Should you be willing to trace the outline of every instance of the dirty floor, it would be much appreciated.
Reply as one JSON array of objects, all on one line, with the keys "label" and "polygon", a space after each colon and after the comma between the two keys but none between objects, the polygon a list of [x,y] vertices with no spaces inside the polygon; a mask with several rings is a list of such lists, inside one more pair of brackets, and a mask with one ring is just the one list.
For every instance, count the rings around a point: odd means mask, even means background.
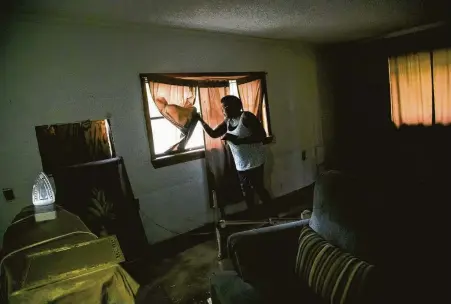
[{"label": "dirty floor", "polygon": [[209,297],[209,277],[213,272],[218,270],[217,251],[217,246],[215,240],[211,240],[197,245],[174,256],[163,260],[156,265],[149,265],[148,272],[154,279],[147,283],[145,287],[146,299],[149,303],[168,304],[206,304]]},{"label": "dirty floor", "polygon": [[[147,259],[127,269],[130,273],[142,286],[144,297],[143,303],[172,304],[206,304],[210,296],[209,279],[212,273],[221,269],[230,269],[230,265],[223,266],[218,263],[218,249],[215,237],[214,227],[202,237],[192,235],[185,238],[180,238],[178,242],[172,241],[170,248],[176,248],[174,252],[166,254],[162,247],[153,246],[149,247],[150,253]],[[301,193],[292,197],[286,197],[288,204],[277,210],[270,210],[266,216],[289,217],[299,217],[304,209],[312,207],[312,190],[306,194]],[[176,242],[184,244],[182,246],[175,246]],[[157,256],[153,256],[157,253],[164,253]],[[284,203],[281,199],[278,203]]]}]

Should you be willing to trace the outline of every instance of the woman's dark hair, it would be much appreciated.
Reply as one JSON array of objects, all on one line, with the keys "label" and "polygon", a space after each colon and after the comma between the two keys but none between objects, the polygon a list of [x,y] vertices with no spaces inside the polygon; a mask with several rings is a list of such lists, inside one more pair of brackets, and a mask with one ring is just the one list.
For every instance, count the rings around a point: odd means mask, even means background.
[{"label": "woman's dark hair", "polygon": [[242,101],[237,97],[233,95],[226,95],[228,96],[224,96],[221,100],[221,103],[225,106],[234,108],[242,110],[243,108]]}]

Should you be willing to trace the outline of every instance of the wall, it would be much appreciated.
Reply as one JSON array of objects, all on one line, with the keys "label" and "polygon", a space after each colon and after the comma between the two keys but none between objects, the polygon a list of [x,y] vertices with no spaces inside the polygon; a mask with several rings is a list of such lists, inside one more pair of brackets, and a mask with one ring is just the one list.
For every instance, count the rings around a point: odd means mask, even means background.
[{"label": "wall", "polygon": [[[390,293],[391,298],[401,295],[402,300],[392,302],[404,302],[411,297],[411,302],[420,302],[419,298],[431,300],[431,296],[439,299],[449,298],[449,294],[442,295],[440,291],[444,281],[440,279],[431,279],[450,266],[445,257],[450,256],[450,250],[431,246],[417,246],[412,250],[412,245],[423,239],[430,244],[440,243],[450,238],[449,221],[451,194],[449,187],[451,183],[451,126],[404,126],[398,129],[391,124],[390,91],[388,75],[388,57],[399,54],[446,47],[451,47],[451,37],[449,29],[435,29],[403,36],[331,46],[321,49],[319,74],[320,88],[328,93],[320,95],[321,103],[333,113],[331,124],[332,135],[325,136],[325,143],[332,146],[332,150],[326,146],[326,151],[332,151],[332,157],[327,159],[332,167],[351,171],[359,176],[370,190],[367,197],[362,197],[362,202],[378,221],[374,236],[383,240],[381,248],[387,252],[388,264],[383,264],[383,258],[379,262],[378,269],[390,269],[386,276],[387,286],[395,286]],[[411,276],[412,265],[416,265],[416,276]],[[418,261],[429,261],[433,264],[423,263]],[[332,138],[331,143],[326,138]]]},{"label": "wall", "polygon": [[[0,117],[1,141],[0,152],[0,188],[12,187],[15,191],[16,201],[6,202],[0,197],[0,235],[2,235],[14,215],[24,206],[30,204],[32,184],[41,168],[41,164],[34,129],[36,125],[71,122],[88,119],[101,119],[110,115],[117,154],[123,156],[135,195],[140,200],[142,217],[149,242],[153,243],[171,237],[172,233],[158,227],[157,223],[177,232],[186,232],[213,220],[213,215],[208,206],[204,166],[203,159],[160,169],[154,169],[151,164],[142,105],[140,84],[138,74],[145,72],[212,72],[267,71],[272,124],[276,142],[270,146],[268,176],[273,194],[278,197],[314,182],[315,172],[314,146],[321,144],[321,129],[319,125],[319,108],[316,75],[315,53],[310,47],[298,44],[202,32],[125,24],[100,25],[35,17],[18,17],[3,28],[1,47],[0,102],[1,106]],[[307,161],[301,161],[301,151],[307,149]]]},{"label": "wall", "polygon": [[377,166],[378,156],[376,150],[372,151],[377,157],[368,158],[367,151],[374,148],[379,133],[384,131],[390,121],[390,94],[389,89],[387,56],[369,49],[365,46],[357,45],[352,45],[341,48],[335,48],[321,54],[321,74],[322,88],[327,88],[321,94],[321,103],[327,115],[323,121],[326,128],[325,141],[328,153],[326,157],[329,166],[345,170],[369,170]]},{"label": "wall", "polygon": [[[391,108],[388,57],[406,53],[451,47],[451,39],[449,28],[435,29],[397,37],[330,46],[320,51],[318,72],[320,87],[328,93],[320,95],[321,103],[326,112],[332,111],[333,120],[329,122],[325,136],[326,152],[332,152],[332,156],[327,155],[328,166],[355,174],[371,188],[370,198],[362,198],[362,204],[367,202],[368,208],[377,207],[378,211],[373,214],[383,214],[384,226],[400,235],[410,235],[416,240],[410,240],[411,244],[420,238],[416,233],[411,233],[412,222],[418,219],[418,214],[428,210],[434,227],[435,239],[448,239],[447,216],[450,211],[451,193],[448,188],[451,183],[451,126],[403,126],[397,129],[391,121]],[[409,244],[406,239],[403,244]]]},{"label": "wall", "polygon": [[451,46],[450,27],[439,27],[423,31],[398,36],[327,46],[320,49],[318,56],[318,81],[320,89],[320,103],[325,117],[323,121],[327,163],[331,167],[349,170],[383,170],[389,167],[388,139],[392,137],[395,129],[391,121],[390,89],[388,77],[388,57],[406,53],[447,47]]}]

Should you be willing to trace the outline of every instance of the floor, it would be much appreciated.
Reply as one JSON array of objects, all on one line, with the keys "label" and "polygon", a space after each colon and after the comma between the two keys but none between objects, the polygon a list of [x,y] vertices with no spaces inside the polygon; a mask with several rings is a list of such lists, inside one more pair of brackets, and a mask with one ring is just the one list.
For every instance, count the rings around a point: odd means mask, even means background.
[{"label": "floor", "polygon": [[[151,246],[147,261],[138,263],[127,268],[129,272],[143,287],[143,303],[174,304],[206,304],[209,297],[209,279],[212,273],[223,267],[218,262],[218,249],[213,225],[209,231],[190,235],[170,241],[164,246]],[[285,201],[280,200],[279,208],[269,211],[268,215],[274,217],[278,216],[291,217],[299,216],[302,211],[311,207],[312,201],[312,193],[302,192],[292,196],[283,198]]]},{"label": "floor", "polygon": [[217,249],[215,240],[211,240],[197,245],[174,256],[163,260],[156,264],[148,265],[148,274],[153,277],[150,282],[145,285],[146,299],[148,303],[171,304],[206,304],[209,297],[209,277],[213,272],[218,270]]}]

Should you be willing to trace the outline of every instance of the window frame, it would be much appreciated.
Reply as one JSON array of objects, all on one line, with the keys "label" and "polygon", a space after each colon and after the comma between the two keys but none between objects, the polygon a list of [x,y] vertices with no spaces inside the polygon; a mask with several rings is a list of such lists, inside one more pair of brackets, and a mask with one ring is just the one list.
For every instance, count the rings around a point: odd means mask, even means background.
[{"label": "window frame", "polygon": [[[199,159],[205,158],[205,147],[199,148],[192,148],[186,149],[182,152],[169,152],[162,154],[156,154],[155,151],[151,120],[159,119],[165,119],[164,117],[152,118],[150,114],[149,102],[147,97],[146,84],[148,80],[162,75],[172,77],[222,77],[251,76],[260,78],[262,82],[262,86],[264,102],[264,110],[266,114],[267,134],[263,144],[268,144],[274,142],[274,137],[272,131],[270,115],[269,100],[267,90],[266,72],[212,72],[210,73],[141,73],[139,74],[141,86],[144,117],[145,119],[147,135],[151,158],[151,162],[154,168],[160,168]],[[202,115],[202,109],[199,107],[200,114]],[[197,91],[196,96],[197,94],[200,100],[200,95]]]}]

